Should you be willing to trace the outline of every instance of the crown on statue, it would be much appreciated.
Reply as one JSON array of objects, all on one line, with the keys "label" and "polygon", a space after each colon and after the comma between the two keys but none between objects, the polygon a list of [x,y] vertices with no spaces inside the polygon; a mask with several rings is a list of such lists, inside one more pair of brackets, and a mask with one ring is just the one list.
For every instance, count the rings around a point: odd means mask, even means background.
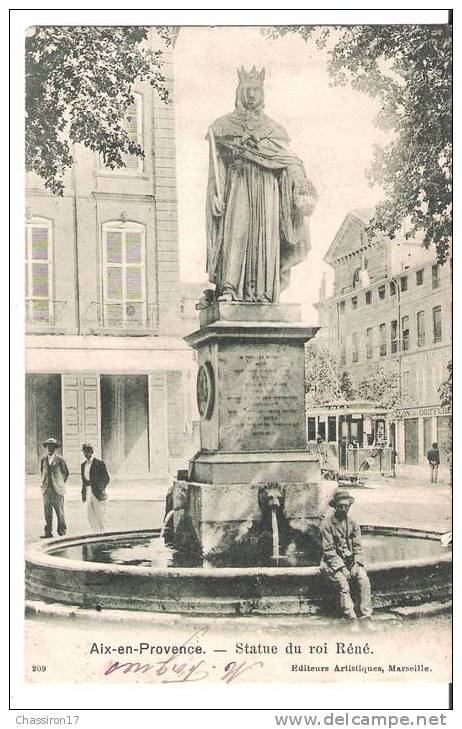
[{"label": "crown on statue", "polygon": [[239,83],[256,82],[262,85],[265,78],[265,67],[259,73],[256,69],[255,64],[250,71],[246,71],[243,66],[237,69]]}]

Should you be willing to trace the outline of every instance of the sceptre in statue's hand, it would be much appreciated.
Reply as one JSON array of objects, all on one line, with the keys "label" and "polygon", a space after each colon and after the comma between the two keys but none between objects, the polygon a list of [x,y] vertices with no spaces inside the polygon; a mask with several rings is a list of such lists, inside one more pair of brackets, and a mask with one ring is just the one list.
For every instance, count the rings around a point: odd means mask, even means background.
[{"label": "sceptre in statue's hand", "polygon": [[210,166],[207,196],[207,269],[210,281],[216,285],[215,295],[221,300],[275,303],[279,301],[280,291],[288,285],[291,268],[305,258],[310,247],[307,227],[304,218],[313,212],[316,196],[315,189],[306,176],[303,163],[290,149],[286,131],[263,112],[264,102],[263,83],[266,70],[258,72],[254,67],[247,73],[242,67],[238,71],[239,84],[237,88],[235,111],[216,120],[210,127],[207,135],[210,143]]},{"label": "sceptre in statue's hand", "polygon": [[218,163],[215,139],[213,129],[211,126],[208,131],[208,136],[210,144],[210,152],[213,166],[215,185],[216,192],[212,199],[213,214],[218,217],[224,214],[224,206],[219,175],[218,168]]}]

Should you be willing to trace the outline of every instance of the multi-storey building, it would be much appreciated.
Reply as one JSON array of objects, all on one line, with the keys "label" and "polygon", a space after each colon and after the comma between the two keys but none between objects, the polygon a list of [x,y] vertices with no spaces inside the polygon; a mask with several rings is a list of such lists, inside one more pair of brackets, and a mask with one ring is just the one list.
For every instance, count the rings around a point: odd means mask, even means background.
[{"label": "multi-storey building", "polygon": [[[192,321],[182,314],[178,248],[174,105],[164,105],[146,82],[135,85],[135,103],[125,117],[127,132],[143,146],[145,159],[127,156],[124,168],[113,170],[106,168],[99,157],[77,144],[74,149],[74,164],[66,178],[64,195],[58,198],[47,191],[36,174],[27,175],[26,198],[26,472],[36,474],[43,438],[53,435],[62,442],[64,456],[73,472],[79,471],[81,443],[91,442],[107,463],[111,473],[124,477],[166,478],[194,452],[193,436],[195,367],[193,357],[181,336],[191,330]],[[173,78],[171,53],[165,49],[167,78],[172,89]]]},{"label": "multi-storey building", "polygon": [[317,307],[325,345],[334,353],[349,372],[353,382],[362,380],[379,367],[396,372],[400,392],[399,405],[392,415],[392,430],[400,461],[410,464],[424,463],[426,453],[432,442],[437,441],[444,449],[449,443],[449,414],[441,407],[438,388],[448,375],[447,366],[451,358],[451,284],[449,264],[439,265],[434,254],[422,247],[421,242],[398,236],[393,240],[380,235],[368,240],[366,229],[372,210],[351,212],[347,215],[324,259],[334,270],[335,277],[333,295],[328,297],[323,282]]}]

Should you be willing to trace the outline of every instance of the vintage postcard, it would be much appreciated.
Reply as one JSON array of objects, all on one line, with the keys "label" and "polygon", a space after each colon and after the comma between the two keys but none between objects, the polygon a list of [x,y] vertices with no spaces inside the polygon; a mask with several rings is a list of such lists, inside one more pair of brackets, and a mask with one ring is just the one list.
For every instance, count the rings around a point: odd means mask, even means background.
[{"label": "vintage postcard", "polygon": [[150,20],[111,25],[95,22],[31,24],[25,31],[25,564],[24,681],[29,685],[176,686],[302,685],[319,686],[442,686],[447,709],[452,679],[452,220],[452,27],[446,14],[442,22],[201,25],[154,23]]}]

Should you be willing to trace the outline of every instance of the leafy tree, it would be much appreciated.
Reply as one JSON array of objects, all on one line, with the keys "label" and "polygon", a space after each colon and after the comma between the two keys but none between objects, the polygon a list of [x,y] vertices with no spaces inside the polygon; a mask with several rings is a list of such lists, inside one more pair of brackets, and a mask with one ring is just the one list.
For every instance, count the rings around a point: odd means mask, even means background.
[{"label": "leafy tree", "polygon": [[349,375],[342,367],[335,356],[321,345],[312,341],[305,346],[305,390],[307,394],[307,401],[309,405],[318,405],[338,399],[352,399],[354,395],[354,390]]},{"label": "leafy tree", "polygon": [[135,79],[147,80],[165,102],[169,100],[168,88],[162,71],[163,61],[163,50],[152,50],[147,41],[150,32],[157,33],[169,46],[176,32],[169,28],[75,26],[71,27],[46,26],[33,28],[26,36],[26,113],[25,146],[26,170],[36,172],[43,180],[46,187],[55,194],[62,195],[64,188],[63,178],[66,171],[73,163],[72,144],[79,143],[101,155],[105,165],[112,169],[124,166],[123,155],[144,156],[142,148],[130,139],[123,125],[124,116],[134,100],[132,89]]},{"label": "leafy tree", "polygon": [[452,465],[453,433],[452,407],[453,399],[452,366],[452,360],[447,364],[448,375],[447,379],[440,386],[438,391],[439,393],[441,405],[450,409],[449,420],[449,426],[447,436],[442,443],[439,443],[440,448],[445,452],[449,465],[451,486],[452,484]]},{"label": "leafy tree", "polygon": [[342,395],[346,400],[350,400],[354,399],[356,395],[354,387],[350,376],[348,372],[344,370],[341,376],[341,389]]},{"label": "leafy tree", "polygon": [[373,402],[376,406],[388,409],[392,409],[400,404],[399,387],[399,377],[397,372],[385,370],[382,365],[377,367],[371,367],[367,374],[355,383],[355,392],[359,398]]},{"label": "leafy tree", "polygon": [[440,386],[438,390],[441,404],[444,407],[452,408],[453,395],[452,372],[452,361],[450,361],[447,366],[448,374],[447,380],[444,381]]},{"label": "leafy tree", "polygon": [[450,26],[408,25],[357,25],[340,27],[292,26],[277,26],[263,31],[269,38],[298,33],[305,41],[313,41],[328,53],[328,68],[333,84],[342,86],[350,83],[353,88],[379,100],[381,108],[376,120],[377,126],[394,131],[392,142],[383,147],[376,145],[374,162],[368,174],[371,184],[381,184],[386,194],[386,200],[378,206],[368,233],[383,231],[392,239],[401,228],[407,237],[421,236],[425,247],[435,246],[439,261],[444,262],[449,254],[451,234],[452,156],[452,30]]}]

